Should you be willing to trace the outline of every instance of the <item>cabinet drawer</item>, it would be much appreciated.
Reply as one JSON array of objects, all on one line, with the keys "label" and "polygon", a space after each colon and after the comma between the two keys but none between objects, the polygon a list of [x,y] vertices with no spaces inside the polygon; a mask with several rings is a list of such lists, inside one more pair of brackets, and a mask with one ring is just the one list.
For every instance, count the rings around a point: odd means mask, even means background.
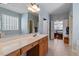
[{"label": "cabinet drawer", "polygon": [[26,46],[21,49],[21,54],[24,54],[25,53],[32,48],[38,44],[38,42],[35,42]]},{"label": "cabinet drawer", "polygon": [[20,56],[20,50],[17,50],[7,55],[8,56]]}]

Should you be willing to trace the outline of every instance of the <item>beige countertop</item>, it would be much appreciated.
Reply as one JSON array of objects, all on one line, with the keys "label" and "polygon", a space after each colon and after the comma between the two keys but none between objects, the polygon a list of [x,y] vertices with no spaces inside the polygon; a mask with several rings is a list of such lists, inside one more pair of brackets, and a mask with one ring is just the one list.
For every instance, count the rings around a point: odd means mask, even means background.
[{"label": "beige countertop", "polygon": [[3,55],[1,56],[6,55],[16,50],[21,48],[34,42],[39,40],[44,37],[48,35],[46,34],[40,34],[34,37],[33,38],[33,34],[29,34],[25,35],[20,35],[8,38],[4,38],[0,39],[0,56]]}]

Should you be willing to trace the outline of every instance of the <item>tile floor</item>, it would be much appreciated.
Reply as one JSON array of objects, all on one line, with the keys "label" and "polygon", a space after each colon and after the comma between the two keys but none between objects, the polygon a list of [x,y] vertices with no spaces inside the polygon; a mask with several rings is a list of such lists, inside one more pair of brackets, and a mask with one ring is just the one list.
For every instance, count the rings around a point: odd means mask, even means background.
[{"label": "tile floor", "polygon": [[63,40],[53,39],[55,40],[49,40],[48,50],[48,54],[45,56],[77,56],[77,54],[73,52],[72,51],[72,50],[68,45],[64,44]]}]

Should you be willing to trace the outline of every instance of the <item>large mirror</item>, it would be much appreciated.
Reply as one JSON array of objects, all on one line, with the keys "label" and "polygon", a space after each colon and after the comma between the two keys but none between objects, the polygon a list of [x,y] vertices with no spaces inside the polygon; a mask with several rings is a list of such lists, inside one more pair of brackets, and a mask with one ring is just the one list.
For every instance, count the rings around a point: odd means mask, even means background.
[{"label": "large mirror", "polygon": [[[0,37],[9,37],[14,36],[20,34],[18,35],[23,34],[36,33],[38,32],[38,26],[39,20],[39,16],[37,11],[35,12],[31,12],[33,11],[27,10],[27,9],[29,6],[26,8],[27,7],[25,6],[29,4],[21,4],[22,3],[18,4],[13,3],[9,4],[3,5],[5,4],[0,4]],[[22,8],[17,7],[21,5],[25,7],[25,8],[23,8],[21,7]],[[11,10],[10,7],[14,8]],[[10,6],[8,9],[7,6]],[[13,6],[16,5],[16,7]],[[16,9],[18,10],[15,10]]]}]

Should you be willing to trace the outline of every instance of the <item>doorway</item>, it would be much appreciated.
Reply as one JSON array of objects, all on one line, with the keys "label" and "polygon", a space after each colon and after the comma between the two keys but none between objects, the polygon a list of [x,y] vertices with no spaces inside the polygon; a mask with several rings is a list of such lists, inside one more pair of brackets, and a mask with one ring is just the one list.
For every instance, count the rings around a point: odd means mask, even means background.
[{"label": "doorway", "polygon": [[62,41],[63,37],[63,21],[57,21],[59,20],[55,21],[54,22],[54,39],[61,39]]}]

